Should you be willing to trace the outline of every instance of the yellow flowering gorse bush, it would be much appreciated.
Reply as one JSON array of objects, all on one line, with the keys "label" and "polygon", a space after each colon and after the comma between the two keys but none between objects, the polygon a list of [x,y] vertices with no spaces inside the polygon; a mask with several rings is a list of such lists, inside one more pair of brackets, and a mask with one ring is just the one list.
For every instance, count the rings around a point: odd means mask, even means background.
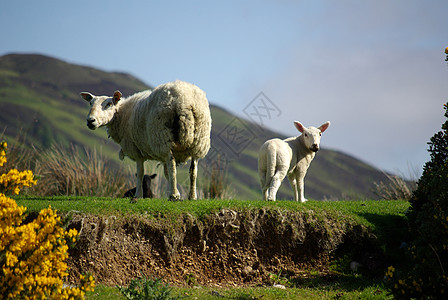
[{"label": "yellow flowering gorse bush", "polygon": [[[11,190],[15,195],[19,194],[21,188],[27,186],[25,187],[30,187],[36,184],[36,181],[33,174],[31,170],[19,171],[16,169],[11,169],[8,173],[0,175],[0,193],[5,193]],[[3,166],[7,161],[6,157],[7,143],[3,141],[0,145],[0,166]]]},{"label": "yellow flowering gorse bush", "polygon": [[[77,287],[63,287],[63,278],[68,275],[66,260],[68,256],[68,244],[76,242],[77,233],[76,229],[64,230],[60,225],[62,220],[51,207],[41,210],[37,218],[31,222],[22,225],[22,222],[26,208],[18,205],[14,200],[0,193],[0,295],[5,299],[84,299],[85,292],[94,290],[94,280],[92,276],[80,275],[81,286]],[[8,179],[8,186],[14,186],[14,192],[18,194],[21,187],[35,181],[31,171],[19,172],[20,176],[11,175]],[[7,143],[1,143],[0,167],[6,162],[5,152]],[[28,174],[24,178],[22,174]]]}]

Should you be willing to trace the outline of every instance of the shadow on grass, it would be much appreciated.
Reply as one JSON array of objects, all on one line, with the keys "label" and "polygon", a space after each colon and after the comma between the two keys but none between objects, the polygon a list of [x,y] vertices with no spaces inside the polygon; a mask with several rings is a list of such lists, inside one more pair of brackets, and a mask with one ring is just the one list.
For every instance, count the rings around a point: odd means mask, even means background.
[{"label": "shadow on grass", "polygon": [[[373,235],[368,239],[364,239],[348,238],[346,242],[339,246],[335,252],[330,267],[330,272],[323,275],[311,275],[307,278],[303,276],[289,279],[289,284],[296,287],[320,288],[347,291],[357,291],[372,288],[378,288],[378,293],[385,289],[383,279],[388,266],[392,265],[397,266],[405,263],[406,242],[409,240],[409,236],[407,222],[405,216],[393,214],[379,214],[362,212],[357,214],[372,224],[372,231]],[[353,271],[349,265],[353,262],[359,263],[359,270]]]}]

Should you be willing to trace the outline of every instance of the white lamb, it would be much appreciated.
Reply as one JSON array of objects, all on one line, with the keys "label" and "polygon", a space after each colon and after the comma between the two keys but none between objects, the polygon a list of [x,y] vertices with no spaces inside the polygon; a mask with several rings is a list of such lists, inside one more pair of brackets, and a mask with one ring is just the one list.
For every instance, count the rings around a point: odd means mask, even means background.
[{"label": "white lamb", "polygon": [[329,121],[317,128],[313,127],[305,128],[300,122],[295,121],[293,125],[303,134],[297,137],[293,137],[282,140],[277,138],[266,141],[261,147],[259,153],[258,166],[261,185],[264,200],[275,201],[277,192],[286,174],[294,191],[294,200],[303,202],[307,201],[304,196],[304,178],[310,164],[319,148],[321,135],[330,125]]},{"label": "white lamb", "polygon": [[137,170],[137,179],[136,198],[142,198],[142,180],[144,172],[144,160],[156,160],[163,163],[166,176],[169,182],[169,194],[170,200],[180,200],[180,194],[177,188],[176,165],[191,159],[190,172],[190,184],[189,199],[197,199],[196,186],[198,160],[208,153],[210,146],[211,120],[209,105],[205,93],[195,85],[180,81],[175,81],[158,86],[152,91],[144,91],[133,95],[127,98],[122,98],[120,92],[116,91],[112,97],[104,96],[96,96],[86,92],[80,94],[82,98],[89,102],[91,107],[87,119],[87,126],[92,130],[106,125],[109,136],[122,147],[119,154],[121,160],[127,156],[136,162]]}]

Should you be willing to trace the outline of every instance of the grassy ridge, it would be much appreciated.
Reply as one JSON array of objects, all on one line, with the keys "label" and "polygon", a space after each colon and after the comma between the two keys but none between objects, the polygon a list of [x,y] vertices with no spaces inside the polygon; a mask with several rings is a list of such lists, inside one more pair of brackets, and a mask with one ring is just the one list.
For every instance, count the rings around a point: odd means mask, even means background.
[{"label": "grassy ridge", "polygon": [[[128,199],[120,199],[85,197],[68,197],[64,196],[40,198],[31,196],[21,196],[16,198],[17,203],[26,207],[28,212],[38,211],[49,206],[63,213],[73,211],[97,215],[112,215],[124,217],[138,215],[148,218],[176,219],[180,215],[188,213],[199,218],[224,209],[232,209],[238,211],[264,209],[286,211],[296,211],[305,212],[311,210],[325,222],[325,218],[329,216],[342,222],[353,222],[371,228],[373,233],[378,237],[378,241],[387,254],[396,257],[400,255],[388,249],[396,248],[406,230],[404,215],[409,206],[408,201],[331,201],[327,202],[319,201],[309,201],[303,204],[290,201],[283,201],[271,202],[247,200],[203,200],[175,202],[171,202],[164,199],[141,199],[136,203],[130,203]],[[385,299],[389,297],[383,285],[381,278],[371,278],[358,273],[342,272],[336,277],[321,277],[317,274],[307,273],[301,280],[285,290],[271,287],[238,287],[234,288],[202,287],[191,288],[179,287],[173,287],[172,295],[179,295],[191,299],[335,299]],[[115,287],[100,285],[92,292],[87,295],[87,299],[124,299]],[[278,280],[289,280],[283,277]]]},{"label": "grassy ridge", "polygon": [[29,211],[38,211],[51,205],[54,208],[62,212],[68,212],[74,210],[85,213],[100,214],[126,214],[130,213],[154,215],[160,213],[167,213],[175,215],[185,213],[189,213],[197,216],[201,216],[205,214],[218,211],[224,208],[233,209],[251,209],[270,208],[294,211],[301,211],[305,209],[310,209],[325,212],[336,215],[344,216],[356,219],[359,223],[368,226],[378,226],[376,217],[394,216],[403,217],[406,210],[410,205],[407,201],[374,200],[360,201],[309,201],[305,203],[299,203],[292,201],[282,201],[270,202],[254,200],[188,200],[177,202],[172,202],[165,199],[141,199],[134,203],[130,203],[128,199],[97,198],[95,197],[70,197],[64,196],[46,197],[22,196],[16,198],[18,204],[27,207]]},{"label": "grassy ridge", "polygon": [[378,237],[380,242],[387,246],[391,243],[400,243],[401,233],[396,227],[404,226],[404,215],[409,206],[408,201],[386,200],[344,201],[309,201],[305,203],[299,203],[292,201],[283,201],[269,202],[253,200],[187,200],[179,202],[172,202],[165,199],[141,199],[134,203],[130,203],[128,199],[120,199],[85,197],[70,197],[64,196],[40,198],[31,196],[21,196],[16,199],[18,204],[27,207],[29,211],[38,211],[49,206],[61,212],[75,211],[99,215],[103,214],[110,215],[123,215],[136,214],[151,217],[161,216],[175,218],[182,214],[187,213],[200,218],[205,215],[219,211],[224,208],[238,210],[247,210],[264,208],[277,210],[298,211],[312,210],[319,213],[324,219],[328,214],[342,221],[349,220],[371,228]]}]

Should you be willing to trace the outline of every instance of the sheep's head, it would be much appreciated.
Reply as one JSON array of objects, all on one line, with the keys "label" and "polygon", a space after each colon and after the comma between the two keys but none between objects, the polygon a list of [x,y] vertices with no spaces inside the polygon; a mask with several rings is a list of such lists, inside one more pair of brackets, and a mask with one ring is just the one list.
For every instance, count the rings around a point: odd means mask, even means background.
[{"label": "sheep's head", "polygon": [[319,149],[320,142],[322,133],[330,126],[330,121],[328,121],[317,128],[312,126],[307,128],[303,126],[300,122],[294,120],[294,124],[297,129],[302,133],[304,143],[307,148],[308,149],[316,153]]},{"label": "sheep's head", "polygon": [[87,120],[87,125],[89,129],[93,130],[99,127],[109,124],[112,120],[116,112],[116,108],[115,106],[121,98],[122,95],[120,91],[116,91],[112,97],[106,96],[96,96],[89,93],[85,92],[80,93],[82,98],[90,103],[90,110],[86,120]]}]

